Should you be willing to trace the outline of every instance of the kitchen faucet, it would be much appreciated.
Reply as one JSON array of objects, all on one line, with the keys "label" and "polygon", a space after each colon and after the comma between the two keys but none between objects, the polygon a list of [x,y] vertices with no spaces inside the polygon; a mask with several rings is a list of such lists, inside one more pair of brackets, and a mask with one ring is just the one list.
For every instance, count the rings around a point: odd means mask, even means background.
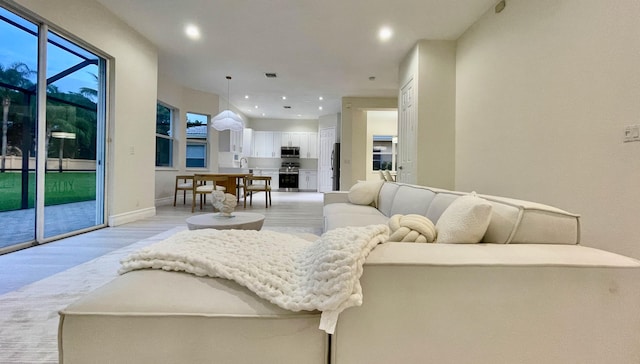
[{"label": "kitchen faucet", "polygon": [[241,157],[239,163],[240,161],[240,168],[243,168],[243,160],[248,166],[248,162],[247,158],[243,157]]}]

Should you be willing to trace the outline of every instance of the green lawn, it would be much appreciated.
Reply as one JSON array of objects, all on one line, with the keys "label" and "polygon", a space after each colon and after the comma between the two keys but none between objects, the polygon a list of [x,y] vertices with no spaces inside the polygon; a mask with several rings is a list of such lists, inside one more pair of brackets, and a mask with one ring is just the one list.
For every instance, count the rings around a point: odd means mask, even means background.
[{"label": "green lawn", "polygon": [[[94,200],[96,192],[95,184],[96,176],[96,172],[47,172],[45,179],[45,206],[76,202]],[[21,172],[6,172],[0,174],[0,211],[8,211],[20,209],[21,205],[21,193],[22,189],[21,182],[22,176]],[[34,207],[35,185],[35,173],[30,171],[28,180],[29,196],[28,203],[29,207]]]}]

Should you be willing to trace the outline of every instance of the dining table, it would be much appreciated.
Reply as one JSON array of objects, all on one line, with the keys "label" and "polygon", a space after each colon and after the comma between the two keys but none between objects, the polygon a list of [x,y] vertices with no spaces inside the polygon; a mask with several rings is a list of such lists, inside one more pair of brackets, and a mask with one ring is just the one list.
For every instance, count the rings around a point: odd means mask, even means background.
[{"label": "dining table", "polygon": [[237,196],[237,186],[243,186],[243,179],[254,174],[250,173],[197,173],[200,175],[216,176],[223,177],[227,177],[226,183],[221,183],[226,189],[225,193],[229,193]]}]

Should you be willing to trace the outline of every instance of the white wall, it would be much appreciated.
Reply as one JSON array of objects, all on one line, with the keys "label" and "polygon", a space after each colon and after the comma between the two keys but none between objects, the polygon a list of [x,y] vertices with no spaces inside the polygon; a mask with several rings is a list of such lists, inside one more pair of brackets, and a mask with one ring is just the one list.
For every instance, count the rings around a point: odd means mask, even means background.
[{"label": "white wall", "polygon": [[640,1],[554,0],[509,0],[503,13],[488,12],[459,39],[457,51],[456,144],[456,188],[533,200],[554,205],[582,215],[582,240],[584,244],[640,258],[640,230],[637,225],[640,212],[640,143],[622,143],[623,126],[640,122]]},{"label": "white wall", "polygon": [[155,46],[109,12],[103,6],[92,0],[62,0],[52,1],[30,0],[17,0],[13,2],[22,6],[41,17],[65,33],[73,35],[81,41],[110,56],[110,97],[112,106],[109,111],[109,153],[107,163],[108,173],[107,191],[108,195],[107,204],[110,224],[118,224],[138,218],[155,214],[154,196],[155,128],[157,69],[157,51]]},{"label": "white wall", "polygon": [[[417,133],[416,137],[417,157],[414,169],[417,183],[421,185],[453,189],[455,184],[455,113],[456,45],[454,41],[420,40],[406,55],[399,68],[399,88],[402,89],[412,78],[414,89],[414,105],[417,109]],[[398,143],[402,143],[401,135]]]},{"label": "white wall", "polygon": [[367,176],[366,161],[366,157],[368,153],[367,146],[367,111],[372,110],[397,110],[398,105],[397,98],[373,98],[343,97],[342,102],[341,124],[340,167],[340,190],[347,190],[359,180],[366,180]]},{"label": "white wall", "polygon": [[320,116],[318,120],[318,130],[329,128],[336,128],[336,142],[340,142],[340,125],[341,113],[332,114]]},{"label": "white wall", "polygon": [[155,197],[157,205],[173,203],[175,176],[183,174],[192,174],[199,171],[212,172],[218,172],[218,142],[219,132],[210,127],[208,137],[209,142],[208,155],[208,169],[186,169],[186,113],[190,112],[207,115],[214,117],[219,111],[220,98],[215,94],[191,89],[182,85],[161,72],[158,76],[158,92],[157,99],[162,102],[178,110],[174,120],[175,141],[174,148],[174,166],[170,168],[157,168],[155,184],[156,188]]},{"label": "white wall", "polygon": [[366,166],[367,172],[366,179],[371,181],[380,180],[380,175],[379,171],[373,171],[373,157],[372,153],[373,145],[373,135],[382,135],[397,136],[398,128],[398,113],[397,109],[392,111],[367,111],[367,137],[366,146],[368,153],[366,157]]}]

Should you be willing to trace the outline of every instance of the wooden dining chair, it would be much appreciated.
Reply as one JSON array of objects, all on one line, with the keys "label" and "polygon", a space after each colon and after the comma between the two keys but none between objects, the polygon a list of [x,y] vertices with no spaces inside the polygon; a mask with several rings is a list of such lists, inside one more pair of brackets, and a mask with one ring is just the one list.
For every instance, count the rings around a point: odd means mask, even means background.
[{"label": "wooden dining chair", "polygon": [[384,172],[385,180],[388,181],[395,182],[395,179],[393,175],[391,175],[390,171],[386,170]]},{"label": "wooden dining chair", "polygon": [[248,176],[244,178],[244,207],[246,209],[247,195],[249,195],[250,202],[250,206],[252,206],[252,197],[254,192],[265,192],[266,208],[268,208],[271,204],[271,176]]},{"label": "wooden dining chair", "polygon": [[204,174],[196,174],[193,176],[192,201],[192,214],[195,209],[195,203],[197,194],[200,196],[200,210],[204,209],[203,208],[203,204],[206,204],[206,195],[211,193],[215,190],[219,190],[224,191],[227,189],[222,185],[227,183],[228,177],[224,176]]},{"label": "wooden dining chair", "polygon": [[244,192],[245,178],[248,176],[240,176],[236,177],[236,195],[237,201],[239,204],[240,193],[244,194]]},{"label": "wooden dining chair", "polygon": [[183,204],[186,204],[186,192],[193,190],[193,181],[194,175],[177,175],[175,182],[174,197],[173,206],[176,206],[177,195],[178,191],[183,191]]}]

